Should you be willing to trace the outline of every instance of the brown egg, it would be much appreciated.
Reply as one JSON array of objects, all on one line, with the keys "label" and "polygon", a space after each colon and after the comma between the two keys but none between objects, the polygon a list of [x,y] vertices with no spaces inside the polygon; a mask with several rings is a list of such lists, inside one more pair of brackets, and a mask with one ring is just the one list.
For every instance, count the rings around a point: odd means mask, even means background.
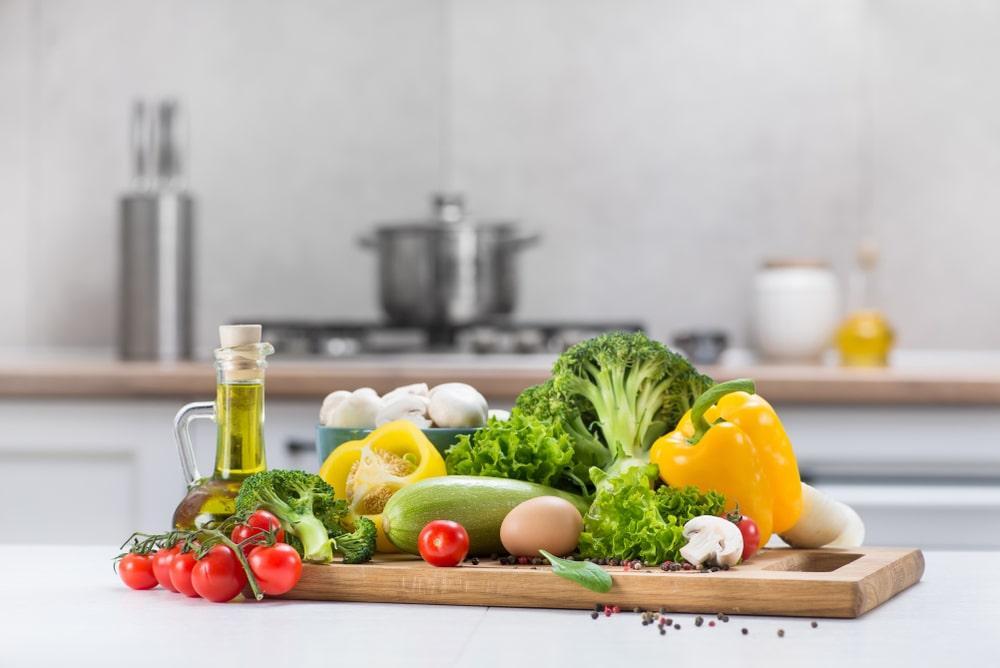
[{"label": "brown egg", "polygon": [[575,551],[583,525],[583,521],[580,513],[573,504],[561,498],[553,496],[540,496],[521,503],[511,510],[506,516],[501,525],[500,534],[502,544],[511,555],[532,557],[539,556],[539,549],[544,549],[557,556],[563,556]]}]

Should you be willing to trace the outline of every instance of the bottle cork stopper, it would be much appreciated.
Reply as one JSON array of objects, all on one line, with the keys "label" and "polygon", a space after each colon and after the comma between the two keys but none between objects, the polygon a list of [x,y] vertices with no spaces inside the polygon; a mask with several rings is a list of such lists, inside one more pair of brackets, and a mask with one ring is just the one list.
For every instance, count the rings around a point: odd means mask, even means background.
[{"label": "bottle cork stopper", "polygon": [[219,334],[221,347],[227,348],[260,343],[262,335],[262,328],[260,324],[243,324],[239,325],[224,325],[219,327]]},{"label": "bottle cork stopper", "polygon": [[877,266],[879,259],[880,251],[877,243],[874,239],[868,238],[862,240],[858,248],[858,262],[860,267],[866,271],[871,271]]}]

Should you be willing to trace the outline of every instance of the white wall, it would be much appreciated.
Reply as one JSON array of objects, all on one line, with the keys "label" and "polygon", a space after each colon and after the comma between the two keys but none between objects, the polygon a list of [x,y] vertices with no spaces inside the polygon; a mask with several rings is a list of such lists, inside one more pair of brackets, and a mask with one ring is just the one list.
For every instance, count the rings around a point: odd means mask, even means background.
[{"label": "white wall", "polygon": [[1000,235],[1000,90],[995,75],[1000,58],[1000,5],[984,0],[627,0],[409,0],[250,2],[231,0],[0,0],[0,304],[11,323],[0,330],[0,342],[109,346],[114,332],[114,197],[127,182],[126,121],[133,95],[177,94],[192,116],[191,184],[200,201],[198,330],[201,350],[211,346],[214,324],[238,316],[376,317],[373,261],[352,245],[370,221],[419,213],[428,191],[443,184],[463,188],[479,212],[517,217],[545,234],[545,245],[523,255],[523,318],[642,318],[658,336],[693,325],[722,325],[742,337],[747,315],[747,280],[763,258],[776,255],[824,255],[843,271],[861,232],[874,233],[883,244],[882,294],[903,346],[991,348],[1000,343],[1000,270],[993,258]]},{"label": "white wall", "polygon": [[8,135],[28,137],[28,155],[0,154],[0,173],[27,174],[29,205],[2,216],[3,231],[28,232],[28,242],[15,243],[15,254],[28,257],[21,278],[3,268],[4,290],[31,303],[22,325],[33,344],[110,346],[115,328],[116,196],[128,183],[127,134],[129,108],[134,95],[178,95],[191,118],[190,185],[199,198],[197,328],[203,351],[211,348],[216,324],[235,316],[377,315],[375,288],[368,278],[369,260],[354,248],[353,240],[375,219],[409,214],[439,182],[442,137],[443,17],[438,0],[331,2],[96,0],[0,0],[4,30],[16,34],[25,46],[2,63],[27,61],[30,84],[14,87],[17,71],[0,79],[0,109],[28,102],[30,115],[0,126],[0,142]]}]

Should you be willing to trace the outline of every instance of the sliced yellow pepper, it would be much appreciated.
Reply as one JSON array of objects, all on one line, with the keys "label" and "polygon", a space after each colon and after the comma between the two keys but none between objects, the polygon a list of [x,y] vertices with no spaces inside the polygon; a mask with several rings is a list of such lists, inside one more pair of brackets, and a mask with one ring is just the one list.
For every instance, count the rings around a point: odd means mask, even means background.
[{"label": "sliced yellow pepper", "polygon": [[764,399],[755,394],[752,380],[736,380],[714,386],[700,396],[694,406],[682,419],[675,430],[657,440],[651,449],[650,460],[659,466],[661,479],[673,486],[693,485],[703,490],[715,489],[726,496],[728,512],[738,505],[741,512],[755,520],[761,535],[761,546],[765,545],[773,531],[784,531],[797,521],[802,509],[801,487],[794,452],[777,415]]},{"label": "sliced yellow pepper", "polygon": [[378,531],[376,549],[380,552],[399,552],[387,539],[382,528],[381,513],[389,498],[401,488],[424,479],[446,475],[445,462],[438,450],[417,426],[407,420],[396,420],[374,430],[364,439],[344,443],[334,449],[320,468],[319,475],[334,488],[337,498],[345,499],[353,515],[368,516],[375,524]]}]

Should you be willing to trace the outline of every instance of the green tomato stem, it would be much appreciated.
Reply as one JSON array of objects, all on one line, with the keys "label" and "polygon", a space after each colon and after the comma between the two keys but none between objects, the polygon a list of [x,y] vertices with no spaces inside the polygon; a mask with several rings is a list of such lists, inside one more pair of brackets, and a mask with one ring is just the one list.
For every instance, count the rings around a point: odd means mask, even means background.
[{"label": "green tomato stem", "polygon": [[264,596],[260,589],[252,570],[241,548],[230,539],[219,531],[219,541],[231,549],[235,554],[246,574],[248,582],[256,600],[261,600]]}]

